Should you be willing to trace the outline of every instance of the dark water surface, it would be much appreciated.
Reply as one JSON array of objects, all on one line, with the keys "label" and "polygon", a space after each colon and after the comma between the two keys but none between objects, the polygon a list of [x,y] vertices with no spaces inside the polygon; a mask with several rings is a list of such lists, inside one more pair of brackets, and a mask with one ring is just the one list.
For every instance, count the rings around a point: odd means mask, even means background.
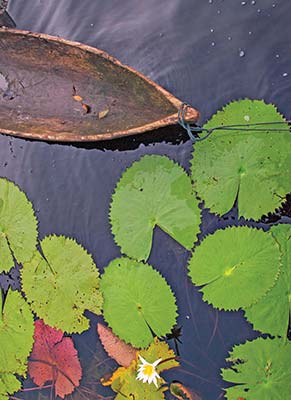
[{"label": "dark water surface", "polygon": [[[259,0],[255,1],[223,0],[93,0],[10,0],[9,11],[18,28],[58,35],[99,47],[139,70],[183,100],[201,110],[203,121],[229,100],[245,97],[263,98],[268,102],[274,102],[287,118],[291,117],[291,22],[291,0]],[[99,147],[50,144],[0,136],[0,174],[16,182],[27,194],[36,209],[39,222],[40,239],[51,233],[73,236],[92,254],[100,270],[121,253],[113,241],[107,216],[112,192],[122,172],[135,160],[146,154],[167,155],[188,169],[192,146],[189,141],[174,145],[167,141],[167,132],[163,132],[165,142],[136,146],[130,138],[121,144],[128,150],[104,149]],[[191,387],[205,400],[223,399],[219,369],[225,365],[224,360],[232,346],[256,335],[240,313],[220,313],[201,301],[201,296],[187,278],[186,271],[188,253],[164,233],[156,229],[153,247],[149,262],[164,275],[176,294],[179,311],[178,324],[183,327],[180,368],[164,375],[169,380],[178,380]],[[99,319],[92,315],[91,329],[80,336],[73,337],[80,353],[81,362],[87,376],[82,383],[83,387],[91,387],[88,382],[97,381],[102,373],[110,371],[114,364],[106,361],[98,369],[97,364],[107,359],[97,340],[96,323]],[[201,237],[217,228],[238,222],[234,210],[228,217],[217,219],[205,211]],[[16,285],[17,270],[2,278],[2,285]],[[73,399],[94,399],[99,397],[92,394],[85,397],[77,393]],[[33,399],[31,392],[16,395],[21,399]],[[34,399],[50,399],[44,390],[43,396],[36,395]],[[103,390],[97,385],[96,391]]]}]

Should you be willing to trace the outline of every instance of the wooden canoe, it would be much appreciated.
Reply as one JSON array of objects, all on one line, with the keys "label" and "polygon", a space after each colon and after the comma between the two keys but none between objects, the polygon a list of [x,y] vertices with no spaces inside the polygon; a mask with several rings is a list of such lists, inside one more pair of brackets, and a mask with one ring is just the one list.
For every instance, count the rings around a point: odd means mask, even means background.
[{"label": "wooden canoe", "polygon": [[[168,92],[146,77],[100,50],[78,43],[51,36],[6,28],[0,28],[0,132],[5,134],[48,141],[72,141],[76,142],[106,140],[124,136],[133,135],[176,124],[178,119],[178,111],[183,103]],[[188,108],[185,118],[188,122],[195,123],[200,115],[194,108]]]}]

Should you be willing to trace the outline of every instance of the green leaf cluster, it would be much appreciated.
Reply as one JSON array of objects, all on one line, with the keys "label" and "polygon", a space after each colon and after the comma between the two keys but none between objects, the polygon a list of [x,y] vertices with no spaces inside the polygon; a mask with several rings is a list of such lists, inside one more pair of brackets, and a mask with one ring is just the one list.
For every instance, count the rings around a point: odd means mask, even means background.
[{"label": "green leaf cluster", "polygon": [[103,312],[105,320],[112,329],[114,333],[126,342],[138,348],[144,348],[152,341],[153,333],[160,337],[171,331],[171,329],[175,323],[177,314],[177,307],[175,303],[175,297],[164,278],[155,270],[149,265],[124,257],[112,261],[106,268],[101,280],[100,286],[104,299]]},{"label": "green leaf cluster", "polygon": [[[212,212],[222,215],[228,212],[234,205],[237,199],[238,214],[248,219],[259,219],[262,215],[273,211],[280,206],[286,195],[290,192],[291,184],[291,133],[287,122],[278,112],[276,107],[261,100],[250,100],[246,99],[230,103],[210,119],[202,128],[210,129],[218,127],[206,140],[195,143],[191,170],[197,192],[206,205]],[[223,126],[239,125],[237,130],[226,130]]]}]

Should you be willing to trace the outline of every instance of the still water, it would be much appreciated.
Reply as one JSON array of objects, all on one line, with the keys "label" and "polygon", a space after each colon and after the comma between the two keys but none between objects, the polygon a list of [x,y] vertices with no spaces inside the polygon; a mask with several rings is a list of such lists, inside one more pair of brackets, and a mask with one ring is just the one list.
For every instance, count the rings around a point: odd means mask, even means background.
[{"label": "still water", "polygon": [[[242,97],[261,98],[268,102],[274,102],[287,118],[291,118],[291,27],[290,23],[291,5],[290,0],[148,0],[143,2],[136,0],[31,0],[10,0],[9,11],[18,28],[47,33],[86,43],[102,49],[142,72],[177,96],[200,110],[203,122],[225,103]],[[173,145],[164,130],[161,141],[136,144],[130,139],[109,147],[63,145],[29,141],[0,136],[0,175],[16,182],[27,194],[38,214],[40,238],[52,233],[72,236],[90,252],[101,271],[113,259],[121,254],[113,240],[107,216],[112,192],[122,172],[135,160],[146,154],[161,154],[172,158],[188,169],[193,145],[187,139]],[[231,346],[257,336],[240,312],[230,313],[218,312],[201,301],[201,296],[187,278],[186,266],[189,253],[157,228],[149,262],[163,274],[175,293],[179,309],[178,325],[182,327],[182,345],[180,345],[181,367],[165,374],[167,381],[178,380],[198,393],[203,400],[223,399],[222,382],[218,371],[225,365],[224,360]],[[94,390],[92,394],[76,393],[72,398],[98,399],[98,393],[113,397],[112,391],[102,389],[98,381],[101,375],[112,370],[115,365],[102,350],[97,338],[96,324],[100,319],[91,314],[91,329],[81,335],[73,335],[85,374],[81,387]],[[204,210],[200,238],[220,227],[239,223],[235,210],[224,218],[218,219]],[[18,272],[16,268],[9,276],[2,276],[1,283],[5,290],[9,284],[18,288]],[[17,394],[18,399],[49,399],[50,394],[43,390],[41,395],[30,392]],[[282,217],[282,221],[290,222],[289,217]],[[26,382],[25,387],[32,387],[32,382]]]}]

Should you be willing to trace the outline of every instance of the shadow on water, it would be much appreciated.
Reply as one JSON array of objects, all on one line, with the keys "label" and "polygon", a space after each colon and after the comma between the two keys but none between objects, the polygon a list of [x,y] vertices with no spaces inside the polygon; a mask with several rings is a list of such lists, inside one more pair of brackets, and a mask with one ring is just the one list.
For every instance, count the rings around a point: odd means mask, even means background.
[{"label": "shadow on water", "polygon": [[[174,94],[201,110],[205,120],[226,102],[240,97],[262,98],[276,103],[284,114],[290,119],[291,81],[290,45],[291,33],[290,19],[291,5],[289,1],[262,0],[241,2],[237,0],[206,0],[164,1],[150,0],[146,2],[131,0],[92,1],[62,0],[10,0],[9,11],[19,28],[59,35],[90,44],[103,49],[146,74]],[[39,222],[40,239],[52,233],[74,237],[90,252],[101,271],[109,262],[121,254],[111,234],[108,218],[109,205],[115,185],[123,171],[144,154],[156,154],[165,155],[178,162],[189,172],[192,145],[184,131],[177,126],[142,135],[105,143],[77,144],[48,143],[0,136],[0,175],[16,182],[33,202]],[[178,326],[182,328],[180,351],[181,367],[163,374],[168,381],[177,380],[192,388],[205,400],[223,399],[222,382],[219,371],[225,364],[225,357],[233,345],[257,336],[240,312],[219,312],[202,301],[200,293],[187,278],[187,262],[190,254],[160,230],[155,229],[154,242],[149,262],[164,275],[176,294],[179,311]],[[113,370],[116,366],[103,351],[97,337],[96,325],[100,318],[90,314],[91,328],[81,335],[72,335],[78,349],[85,375],[81,390],[67,400],[98,399],[97,392],[112,399],[110,390],[102,388],[98,379]],[[200,239],[217,229],[246,222],[238,219],[235,209],[227,215],[219,219],[204,209]],[[264,217],[260,226],[266,229],[273,223],[291,221],[290,201],[278,213]],[[1,284],[5,290],[9,284],[18,289],[19,273],[16,267],[10,274],[1,276]],[[18,399],[50,400],[50,389],[41,393],[25,392],[16,395]],[[27,381],[24,387],[32,387],[32,382]],[[175,348],[174,340],[170,344]]]}]

